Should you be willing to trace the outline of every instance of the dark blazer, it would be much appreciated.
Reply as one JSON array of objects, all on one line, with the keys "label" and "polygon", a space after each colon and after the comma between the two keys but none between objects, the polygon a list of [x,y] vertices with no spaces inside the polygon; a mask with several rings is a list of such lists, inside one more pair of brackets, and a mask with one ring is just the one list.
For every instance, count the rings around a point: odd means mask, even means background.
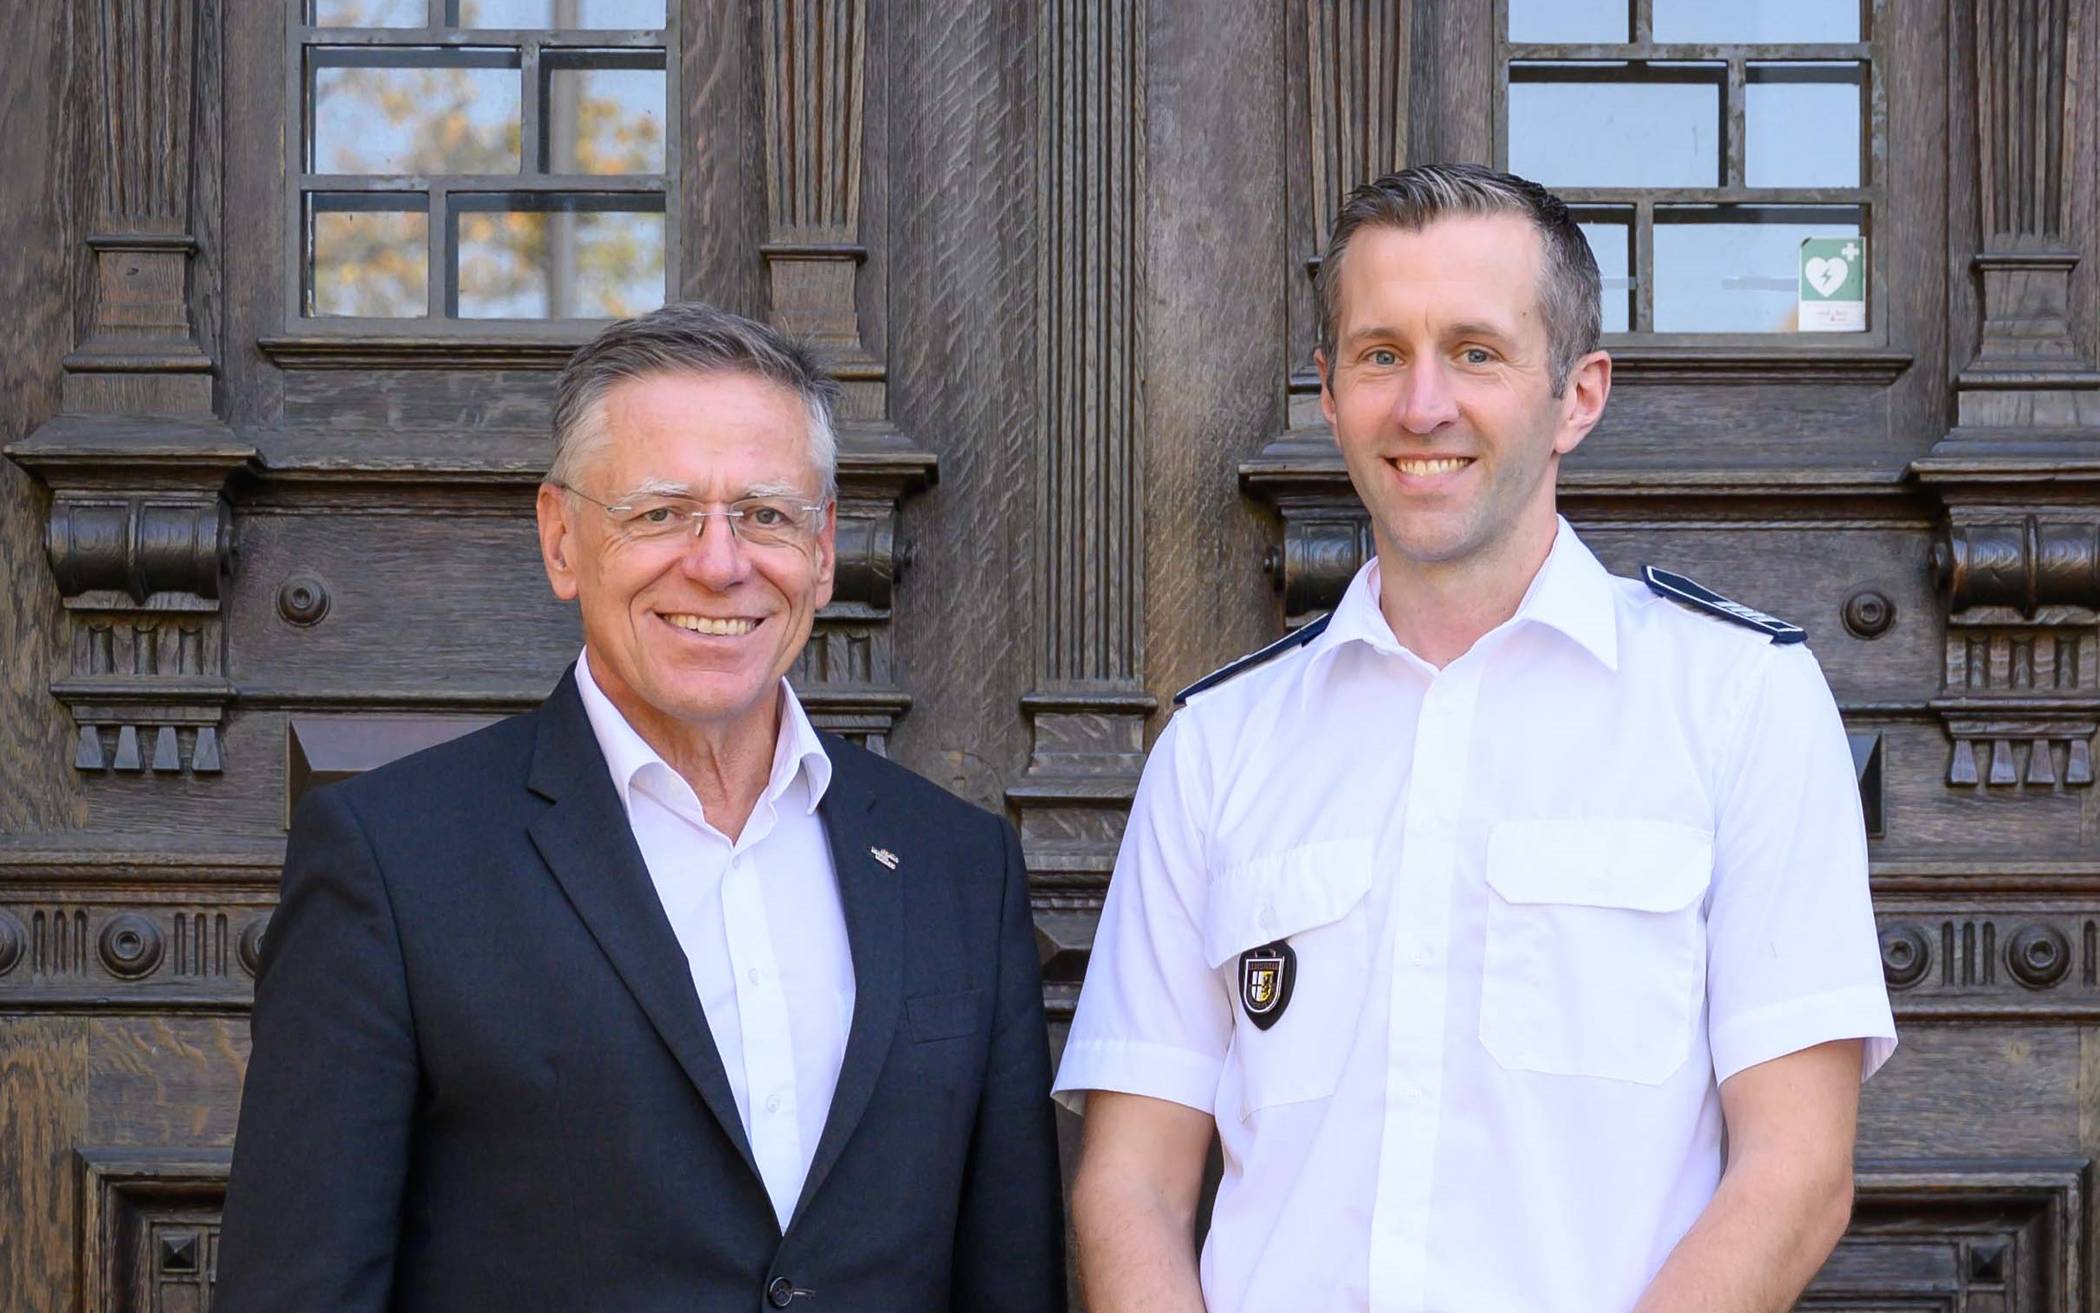
[{"label": "dark blazer", "polygon": [[1022,864],[1011,826],[865,750],[824,735],[834,772],[820,807],[839,881],[858,994],[835,1095],[803,1193],[784,1237],[768,1202],[681,948],[655,894],[570,673],[541,708],[315,794],[298,809],[257,984],[253,1040],[220,1244],[216,1313],[372,1310],[804,1310],[833,1313],[1064,1309],[1063,1231],[1038,968]]}]

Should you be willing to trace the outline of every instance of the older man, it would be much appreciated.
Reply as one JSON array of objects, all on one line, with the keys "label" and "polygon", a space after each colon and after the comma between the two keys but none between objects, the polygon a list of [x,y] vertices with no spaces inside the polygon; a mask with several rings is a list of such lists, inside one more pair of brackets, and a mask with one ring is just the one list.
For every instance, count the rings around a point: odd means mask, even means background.
[{"label": "older man", "polygon": [[[1595,262],[1567,206],[1531,182],[1470,166],[1422,166],[1365,185],[1343,207],[1321,268],[1323,404],[1378,548],[1329,617],[1193,688],[1147,763],[1058,1080],[1086,1105],[1085,1145],[1074,1201],[1083,1277],[1093,1313],[1250,1313],[1280,1309],[1394,1313],[1776,1313],[1789,1308],[1846,1227],[1858,1085],[1893,1049],[1848,741],[1803,631],[1654,569],[1641,581],[1610,576],[1555,510],[1557,467],[1601,418],[1609,388]],[[1200,1265],[1189,1235],[1213,1128],[1223,1143],[1224,1173]]]},{"label": "older man", "polygon": [[557,384],[554,462],[538,497],[539,541],[553,592],[581,607],[584,651],[541,708],[313,796],[299,809],[257,990],[254,1042],[224,1218],[218,1313],[310,1310],[620,1309],[1057,1310],[1063,1307],[1062,1229],[1040,989],[1022,865],[1010,827],[878,757],[813,728],[785,678],[831,593],[834,563],[832,385],[802,349],[759,324],[688,303],[614,325],[576,355]]}]

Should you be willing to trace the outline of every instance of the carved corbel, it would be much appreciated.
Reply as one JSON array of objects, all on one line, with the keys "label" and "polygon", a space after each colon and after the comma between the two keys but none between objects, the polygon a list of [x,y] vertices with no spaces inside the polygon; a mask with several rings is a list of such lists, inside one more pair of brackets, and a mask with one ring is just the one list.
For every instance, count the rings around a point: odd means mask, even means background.
[{"label": "carved corbel", "polygon": [[78,730],[74,765],[84,772],[216,774],[222,765],[218,728],[234,690],[226,678],[221,600],[232,563],[232,519],[223,491],[230,476],[250,463],[255,453],[217,424],[63,415],[8,452],[53,490],[46,549],[71,630],[69,669],[50,688],[71,710]]},{"label": "carved corbel", "polygon": [[1932,703],[1953,739],[1947,783],[1957,786],[2087,787],[2094,782],[2090,743],[2100,724],[2100,670],[2095,621],[2100,621],[2100,513],[2067,506],[2025,514],[1986,511],[1958,502],[1933,552],[1934,569],[1948,606],[1943,693]]},{"label": "carved corbel", "polygon": [[897,682],[889,624],[891,593],[903,562],[897,535],[900,504],[937,480],[936,458],[914,444],[889,421],[886,364],[868,348],[859,310],[859,279],[868,254],[859,232],[868,18],[868,0],[767,0],[763,7],[768,238],[761,248],[770,279],[772,321],[825,349],[844,392],[840,409],[837,586],[795,673],[796,684],[817,723],[884,751],[887,736],[910,702]]}]

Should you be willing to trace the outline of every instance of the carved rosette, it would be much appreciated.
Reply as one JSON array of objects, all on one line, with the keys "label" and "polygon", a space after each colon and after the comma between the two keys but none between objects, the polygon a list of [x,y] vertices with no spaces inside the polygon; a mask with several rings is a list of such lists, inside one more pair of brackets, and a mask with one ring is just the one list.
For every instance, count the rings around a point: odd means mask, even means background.
[{"label": "carved rosette", "polygon": [[1033,738],[1026,774],[1006,795],[1019,814],[1024,853],[1040,899],[1068,891],[1084,906],[1099,906],[1142,768],[1144,725],[1156,702],[1143,688],[1143,382],[1134,365],[1143,343],[1146,5],[1128,0],[1042,0],[1037,52],[1038,124],[1036,199],[1042,223],[1036,279],[1038,460],[1036,471],[1035,671],[1032,691],[1021,701]]},{"label": "carved rosette", "polygon": [[898,431],[889,419],[886,363],[869,350],[858,307],[860,273],[868,254],[860,233],[860,185],[863,172],[868,0],[766,0],[761,7],[765,58],[765,144],[768,238],[761,249],[769,270],[772,322],[824,349],[842,386],[837,589],[792,677],[815,722],[882,752],[895,721],[910,705],[895,671],[890,627],[892,589],[902,569],[897,519],[901,502],[937,480],[937,460]]}]

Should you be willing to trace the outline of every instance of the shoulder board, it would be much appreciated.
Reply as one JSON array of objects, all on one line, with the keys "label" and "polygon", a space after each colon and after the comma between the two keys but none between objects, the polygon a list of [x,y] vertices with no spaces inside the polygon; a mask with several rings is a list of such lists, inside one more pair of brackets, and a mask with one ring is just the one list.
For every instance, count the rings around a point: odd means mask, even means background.
[{"label": "shoulder board", "polygon": [[1774,644],[1792,644],[1804,642],[1807,634],[1803,628],[1726,598],[1686,577],[1646,565],[1642,572],[1643,579],[1654,592],[1695,609],[1766,634]]},{"label": "shoulder board", "polygon": [[1265,663],[1282,654],[1311,641],[1324,631],[1331,617],[1331,612],[1320,616],[1274,642],[1227,665],[1197,680],[1176,693],[1173,700],[1175,706],[1182,706],[1190,698]]}]

